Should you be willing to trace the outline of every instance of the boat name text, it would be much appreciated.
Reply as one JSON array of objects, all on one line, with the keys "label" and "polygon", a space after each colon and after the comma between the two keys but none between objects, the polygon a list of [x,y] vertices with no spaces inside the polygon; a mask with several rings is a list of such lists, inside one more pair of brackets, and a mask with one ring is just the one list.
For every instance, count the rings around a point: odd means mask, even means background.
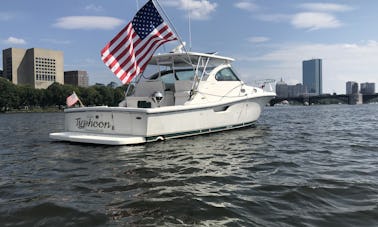
[{"label": "boat name text", "polygon": [[109,121],[100,121],[94,120],[91,118],[90,118],[87,120],[81,119],[80,117],[75,119],[76,121],[76,127],[80,129],[87,128],[104,128],[104,129],[112,127]]}]

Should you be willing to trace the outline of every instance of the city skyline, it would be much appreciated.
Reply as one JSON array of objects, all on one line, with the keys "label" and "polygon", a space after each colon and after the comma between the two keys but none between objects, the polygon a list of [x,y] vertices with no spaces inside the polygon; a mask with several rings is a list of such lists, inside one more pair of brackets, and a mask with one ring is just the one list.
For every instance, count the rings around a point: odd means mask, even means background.
[{"label": "city skyline", "polygon": [[[327,1],[320,3],[298,0],[287,2],[248,0],[229,1],[161,0],[161,4],[173,23],[178,33],[187,44],[188,49],[195,51],[212,52],[236,58],[235,67],[245,82],[268,78],[278,81],[282,77],[290,84],[302,83],[302,71],[301,64],[303,60],[315,58],[323,59],[323,93],[345,93],[345,83],[349,81],[378,83],[378,31],[371,29],[378,17],[375,11],[378,5],[377,1],[370,0],[359,2],[349,0]],[[28,49],[33,47],[64,51],[64,70],[87,70],[90,78],[90,84],[101,83],[107,84],[112,81],[120,82],[101,61],[100,51],[115,34],[132,19],[138,8],[146,2],[141,0],[127,1],[113,0],[111,5],[98,0],[71,4],[41,0],[31,1],[21,0],[4,2],[0,11],[0,22],[2,29],[0,36],[0,49],[6,49],[11,47]],[[158,53],[172,50],[178,43],[173,42],[157,50]],[[189,37],[187,13],[191,15],[191,37]]]}]

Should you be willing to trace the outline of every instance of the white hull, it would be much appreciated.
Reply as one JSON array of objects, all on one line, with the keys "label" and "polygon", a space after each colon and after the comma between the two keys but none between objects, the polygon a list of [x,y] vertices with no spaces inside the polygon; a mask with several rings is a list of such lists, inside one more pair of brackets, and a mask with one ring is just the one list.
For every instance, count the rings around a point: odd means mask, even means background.
[{"label": "white hull", "polygon": [[253,97],[249,96],[233,99],[232,101],[198,105],[191,105],[171,106],[156,108],[105,107],[91,107],[67,109],[65,112],[65,132],[55,133],[50,133],[50,138],[58,140],[87,143],[115,145],[138,144],[148,142],[214,132],[249,126],[255,122],[259,117],[262,109],[275,94],[267,93],[266,95]]}]

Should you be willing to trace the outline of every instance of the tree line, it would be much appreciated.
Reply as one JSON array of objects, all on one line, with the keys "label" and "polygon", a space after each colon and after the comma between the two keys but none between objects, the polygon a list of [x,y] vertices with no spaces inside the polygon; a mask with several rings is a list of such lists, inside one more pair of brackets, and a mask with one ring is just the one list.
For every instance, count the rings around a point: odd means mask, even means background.
[{"label": "tree line", "polygon": [[4,78],[0,78],[0,111],[2,112],[27,108],[47,108],[51,107],[58,108],[64,108],[66,104],[66,98],[71,95],[74,90],[85,106],[95,106],[99,105],[116,106],[124,99],[124,93],[126,89],[124,86],[115,88],[104,86],[95,85],[86,88],[69,85],[63,85],[55,82],[46,89],[36,89],[28,85],[15,85]]}]

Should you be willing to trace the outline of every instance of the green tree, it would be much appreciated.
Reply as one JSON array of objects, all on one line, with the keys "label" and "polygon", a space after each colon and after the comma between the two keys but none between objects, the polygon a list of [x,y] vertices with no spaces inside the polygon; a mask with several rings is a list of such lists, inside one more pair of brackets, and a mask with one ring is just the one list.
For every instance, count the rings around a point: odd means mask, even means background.
[{"label": "green tree", "polygon": [[127,87],[122,86],[114,89],[110,87],[100,86],[97,85],[86,88],[80,87],[75,87],[71,85],[63,85],[55,82],[46,89],[35,89],[29,85],[15,85],[3,78],[0,78],[0,111],[6,111],[10,109],[16,109],[23,106],[34,107],[38,106],[42,107],[57,106],[66,106],[66,99],[74,90],[84,105],[89,106],[101,105],[114,106],[118,106],[118,103],[124,99],[124,94]]},{"label": "green tree", "polygon": [[0,78],[0,111],[5,111],[9,109],[16,108],[18,107],[19,99],[19,97],[17,91],[16,86],[9,81],[4,78]]}]

